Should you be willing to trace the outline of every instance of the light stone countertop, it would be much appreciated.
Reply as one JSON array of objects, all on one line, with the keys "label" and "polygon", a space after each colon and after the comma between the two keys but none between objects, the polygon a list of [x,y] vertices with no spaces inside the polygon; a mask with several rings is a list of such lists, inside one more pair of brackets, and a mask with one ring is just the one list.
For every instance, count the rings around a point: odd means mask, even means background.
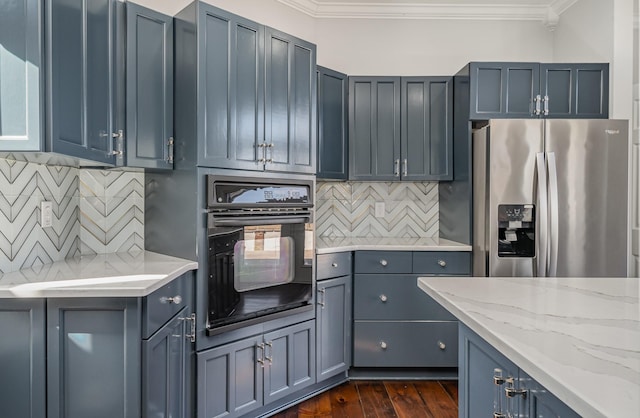
[{"label": "light stone countertop", "polygon": [[342,237],[338,238],[316,237],[316,254],[326,254],[339,252],[367,250],[390,251],[463,251],[468,252],[472,250],[471,245],[463,244],[453,241],[436,237],[428,238],[392,238],[366,237]]},{"label": "light stone countertop", "polygon": [[447,309],[461,321],[579,414],[586,417],[623,417],[640,416],[640,295],[638,278],[447,278],[423,277],[418,279],[418,286]]},{"label": "light stone countertop", "polygon": [[0,275],[0,298],[55,297],[141,297],[146,296],[188,271],[197,269],[197,262],[146,251],[131,253],[117,253],[76,257]]}]

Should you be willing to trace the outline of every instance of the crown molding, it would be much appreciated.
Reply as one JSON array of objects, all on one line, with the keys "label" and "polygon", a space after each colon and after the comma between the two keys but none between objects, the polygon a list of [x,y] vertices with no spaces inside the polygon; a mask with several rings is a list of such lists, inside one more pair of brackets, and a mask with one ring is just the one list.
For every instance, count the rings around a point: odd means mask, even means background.
[{"label": "crown molding", "polygon": [[560,15],[579,0],[556,0],[547,5],[541,4],[497,4],[459,3],[455,4],[435,3],[400,3],[389,0],[385,2],[336,2],[312,0],[278,0],[279,2],[315,18],[352,19],[442,19],[465,20],[498,20],[539,21],[545,24],[552,31],[557,24]]}]

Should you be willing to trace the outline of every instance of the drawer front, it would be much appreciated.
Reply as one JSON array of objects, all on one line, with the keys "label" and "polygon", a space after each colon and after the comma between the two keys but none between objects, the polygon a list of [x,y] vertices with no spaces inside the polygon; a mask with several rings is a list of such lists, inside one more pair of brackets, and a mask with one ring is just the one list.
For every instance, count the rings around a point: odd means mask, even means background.
[{"label": "drawer front", "polygon": [[417,275],[386,275],[356,274],[354,278],[354,320],[455,320],[456,318],[424,292],[417,287]]},{"label": "drawer front", "polygon": [[457,321],[445,322],[360,322],[356,321],[354,325],[354,351],[353,366],[358,367],[458,367],[458,325]]},{"label": "drawer front", "polygon": [[184,307],[188,305],[191,301],[192,272],[189,272],[173,280],[143,299],[143,338],[148,338]]},{"label": "drawer front", "polygon": [[413,273],[420,274],[462,275],[464,276],[471,275],[471,252],[451,252],[441,251],[439,252],[415,252],[413,256]]},{"label": "drawer front", "polygon": [[411,273],[412,265],[412,253],[399,251],[356,251],[355,256],[354,269],[354,273]]},{"label": "drawer front", "polygon": [[345,252],[341,253],[323,254],[317,256],[317,280],[321,280],[343,276],[351,274],[351,252]]}]

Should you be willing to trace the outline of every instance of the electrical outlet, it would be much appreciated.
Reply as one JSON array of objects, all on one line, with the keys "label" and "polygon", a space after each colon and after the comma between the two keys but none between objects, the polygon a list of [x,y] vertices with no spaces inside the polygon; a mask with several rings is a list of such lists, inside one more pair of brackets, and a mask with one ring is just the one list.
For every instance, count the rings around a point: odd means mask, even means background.
[{"label": "electrical outlet", "polygon": [[385,215],[385,203],[383,202],[375,202],[375,217],[378,218],[383,218]]},{"label": "electrical outlet", "polygon": [[52,202],[48,201],[42,201],[40,208],[41,209],[40,214],[40,223],[43,228],[52,226],[52,219],[53,215],[52,210]]}]

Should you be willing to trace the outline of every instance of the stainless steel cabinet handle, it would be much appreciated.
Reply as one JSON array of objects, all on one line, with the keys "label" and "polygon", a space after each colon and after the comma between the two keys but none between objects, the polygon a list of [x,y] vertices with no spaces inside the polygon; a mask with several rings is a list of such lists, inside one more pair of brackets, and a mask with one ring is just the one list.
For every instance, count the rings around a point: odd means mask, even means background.
[{"label": "stainless steel cabinet handle", "polygon": [[[325,297],[326,289],[324,288],[320,288],[322,289],[318,289],[319,296],[318,297],[318,305],[320,305],[324,310],[325,304]],[[322,295],[322,298],[320,298],[320,295]]]},{"label": "stainless steel cabinet handle", "polygon": [[438,260],[438,262],[437,262],[439,266],[445,268],[447,264],[445,260]]},{"label": "stainless steel cabinet handle", "polygon": [[544,115],[548,115],[549,113],[549,97],[550,96],[546,95],[544,97]]},{"label": "stainless steel cabinet handle", "polygon": [[[265,346],[263,343],[261,343],[256,346],[256,359],[259,364],[264,368],[265,364],[264,358]],[[257,352],[258,349],[262,350],[261,351],[261,355],[259,356]]]},{"label": "stainless steel cabinet handle", "polygon": [[182,303],[182,297],[179,295],[175,295],[177,296],[169,297],[161,297],[160,300],[161,303],[167,303],[171,304],[172,303],[178,305]]},{"label": "stainless steel cabinet handle", "polygon": [[385,302],[388,300],[387,296],[383,294],[382,293],[379,297],[380,301],[384,303]]},{"label": "stainless steel cabinet handle", "polygon": [[173,137],[170,137],[167,144],[168,148],[167,153],[168,151],[167,162],[171,165],[174,161],[174,144],[175,142]]},{"label": "stainless steel cabinet handle", "polygon": [[382,349],[386,349],[387,347],[387,343],[384,341],[380,341],[380,343],[379,344]]},{"label": "stainless steel cabinet handle", "polygon": [[408,174],[408,161],[409,160],[405,159],[403,161],[403,174],[402,174],[405,178]]},{"label": "stainless steel cabinet handle", "polygon": [[[271,365],[273,364],[273,345],[272,341],[268,341],[265,345],[265,354],[264,359],[268,361],[270,366]],[[269,355],[267,355],[267,351],[266,347],[269,347]]]},{"label": "stainless steel cabinet handle", "polygon": [[382,260],[381,258],[380,263],[383,266],[387,266],[388,264],[387,260],[383,259]]},{"label": "stainless steel cabinet handle", "polygon": [[394,176],[399,177],[400,175],[400,159],[396,159],[394,163]]},{"label": "stainless steel cabinet handle", "polygon": [[541,113],[541,100],[542,100],[540,95],[536,95],[535,100],[534,98],[535,108],[534,115],[540,115]]},{"label": "stainless steel cabinet handle", "polygon": [[337,268],[338,266],[339,265],[335,262],[333,262],[332,265],[332,267]]},{"label": "stainless steel cabinet handle", "polygon": [[446,345],[442,341],[438,341],[438,346],[441,350],[445,350],[446,349]]},{"label": "stainless steel cabinet handle", "polygon": [[517,396],[521,396],[526,399],[527,394],[527,390],[525,389],[517,389],[513,387],[507,386],[509,387],[505,387],[505,394],[508,398],[512,398]]}]

